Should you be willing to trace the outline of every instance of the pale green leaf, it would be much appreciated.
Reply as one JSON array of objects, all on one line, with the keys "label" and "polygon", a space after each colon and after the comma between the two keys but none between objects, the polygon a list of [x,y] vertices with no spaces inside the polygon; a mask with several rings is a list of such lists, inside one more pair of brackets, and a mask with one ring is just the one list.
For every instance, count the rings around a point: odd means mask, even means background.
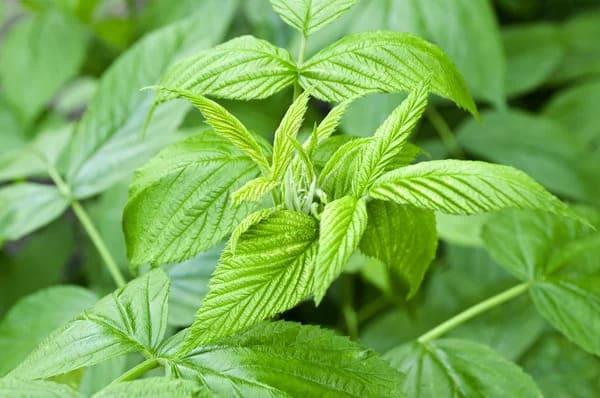
[{"label": "pale green leaf", "polygon": [[403,396],[400,391],[401,376],[373,352],[362,348],[346,338],[315,326],[302,326],[292,322],[261,323],[238,335],[223,339],[208,349],[198,349],[171,360],[183,377],[194,379],[207,386],[217,394],[224,396],[313,396],[318,397],[365,396],[399,398]]},{"label": "pale green leaf", "polygon": [[259,202],[266,194],[270,192],[278,186],[279,186],[279,182],[273,180],[265,177],[259,177],[248,182],[232,194],[232,198],[233,204],[238,205],[244,202]]},{"label": "pale green leaf", "polygon": [[139,91],[145,86],[156,84],[169,65],[179,56],[190,48],[210,47],[221,40],[233,15],[236,1],[232,0],[205,0],[203,4],[202,16],[212,16],[201,23],[193,16],[152,33],[143,38],[116,60],[100,79],[97,92],[76,129],[70,150],[67,179],[77,197],[86,197],[102,191],[116,182],[129,176],[134,169],[140,166],[151,156],[175,138],[173,132],[180,123],[187,109],[176,103],[161,106],[157,109],[145,135],[140,134],[147,114],[152,105],[152,93]]},{"label": "pale green leaf", "polygon": [[425,344],[413,343],[398,347],[385,354],[384,358],[388,359],[395,368],[406,375],[403,385],[404,394],[412,398],[435,398],[444,397],[477,398],[503,398],[507,397],[534,398],[541,398],[541,394],[531,377],[524,373],[519,367],[485,346],[477,343],[455,339],[443,339]]},{"label": "pale green leaf", "polygon": [[199,109],[209,125],[220,135],[230,141],[237,148],[245,154],[257,164],[264,171],[268,170],[269,166],[269,162],[262,150],[257,138],[251,133],[247,129],[237,118],[216,102],[202,96],[198,96],[185,92],[174,91],[179,98],[183,98]]},{"label": "pale green leaf", "polygon": [[47,381],[23,381],[15,379],[0,379],[0,397],[13,398],[82,398],[82,396],[67,386],[66,385]]},{"label": "pale green leaf", "polygon": [[164,377],[152,377],[139,380],[118,383],[110,385],[93,396],[93,398],[160,398],[193,397],[197,398],[213,396],[207,388],[193,381]]},{"label": "pale green leaf", "polygon": [[277,207],[271,207],[259,210],[250,214],[239,223],[235,228],[232,233],[228,241],[229,249],[232,253],[235,253],[238,241],[240,237],[254,225],[259,223],[268,218],[273,214],[279,210],[281,210],[282,205]]},{"label": "pale green leaf", "polygon": [[144,351],[152,355],[161,342],[167,326],[167,304],[169,285],[169,279],[162,270],[155,270],[129,283],[124,287],[105,297],[92,307],[67,324],[50,335],[13,371],[8,375],[23,379],[41,379],[63,374],[83,367],[87,367],[130,352]]},{"label": "pale green leaf", "polygon": [[[266,98],[282,90],[294,82],[297,74],[295,65],[289,53],[285,50],[274,46],[268,42],[251,36],[241,36],[211,49],[202,51],[195,55],[181,61],[168,70],[159,85],[169,90],[188,91],[195,95],[207,95],[223,98],[244,100]],[[174,98],[173,94],[166,90],[160,92],[157,101],[161,102]]]},{"label": "pale green leaf", "polygon": [[74,318],[87,308],[92,306],[97,300],[96,295],[85,289],[73,286],[57,286],[42,290],[20,300],[6,315],[0,323],[0,350],[4,359],[0,363],[0,377],[4,375],[20,362],[50,333]]},{"label": "pale green leaf", "polygon": [[476,247],[484,246],[481,237],[481,230],[483,226],[490,214],[486,213],[475,215],[466,216],[462,215],[451,215],[443,213],[436,213],[436,225],[439,238],[447,242],[458,245]]},{"label": "pale green leaf", "polygon": [[393,201],[399,204],[405,204],[451,214],[473,214],[510,208],[524,208],[542,210],[558,214],[570,215],[569,209],[540,185],[524,173],[511,167],[475,161],[443,160],[419,163],[389,172],[376,181],[370,193],[373,198]]},{"label": "pale green leaf", "polygon": [[284,21],[302,33],[305,37],[315,32],[339,17],[353,6],[358,0],[270,0],[274,9],[281,17]]},{"label": "pale green leaf", "polygon": [[560,37],[561,33],[558,26],[543,22],[534,24],[511,25],[501,31],[506,59],[505,90],[507,95],[513,97],[530,91],[545,83],[562,60],[565,52]]},{"label": "pale green leaf", "polygon": [[582,147],[573,142],[572,126],[564,127],[546,118],[523,112],[516,110],[484,112],[480,121],[467,121],[457,131],[457,138],[462,148],[479,157],[518,168],[531,176],[550,190],[565,196],[584,201],[588,195],[583,177],[578,170],[577,165],[582,154]]},{"label": "pale green leaf", "polygon": [[34,120],[57,92],[69,79],[76,75],[84,60],[88,38],[86,31],[75,19],[55,11],[51,11],[34,16],[28,16],[19,20],[13,28],[9,30],[3,41],[0,53],[0,79],[3,89],[3,93],[10,102],[18,109],[22,120],[26,122]]},{"label": "pale green leaf", "polygon": [[313,87],[313,95],[320,99],[333,102],[340,101],[371,92],[389,92],[410,91],[416,89],[422,81],[431,78],[431,89],[434,93],[450,99],[473,114],[478,112],[461,76],[448,57],[437,47],[421,39],[406,33],[388,32],[371,32],[350,35],[319,52],[305,63],[300,70],[300,83],[304,88]]},{"label": "pale green leaf", "polygon": [[363,253],[379,260],[387,266],[389,272],[398,276],[406,282],[409,288],[408,296],[412,297],[418,290],[426,272],[435,256],[437,247],[437,238],[435,216],[432,211],[406,206],[384,201],[374,200],[367,204],[368,223],[360,244],[360,248]]},{"label": "pale green leaf", "polygon": [[310,98],[310,91],[307,90],[300,95],[292,104],[288,109],[274,135],[273,154],[273,160],[271,173],[274,180],[282,180],[292,159],[294,148],[294,141],[304,120],[304,116],[307,110],[308,101]]},{"label": "pale green leaf", "polygon": [[229,233],[252,209],[250,205],[233,206],[231,196],[238,188],[258,174],[258,170],[253,161],[235,149],[230,142],[211,131],[207,131],[166,148],[136,173],[130,187],[129,199],[124,211],[124,228],[130,261],[134,267],[148,262],[154,265],[183,261],[213,246]]},{"label": "pale green leaf", "polygon": [[61,215],[68,206],[69,202],[54,186],[26,182],[24,183],[17,183],[0,188],[0,241],[5,240],[16,240],[47,224]]},{"label": "pale green leaf", "polygon": [[[343,116],[352,100],[346,100],[337,105],[333,108],[331,110],[319,124],[314,131],[314,142],[310,141],[311,144],[309,153],[313,152],[315,146],[330,138],[338,127],[341,121]],[[313,140],[312,136],[310,140]]]},{"label": "pale green leaf", "polygon": [[333,199],[340,198],[350,193],[352,189],[352,185],[355,177],[353,173],[359,166],[357,160],[362,152],[367,150],[374,140],[373,137],[367,137],[349,140],[337,148],[334,153],[329,156],[327,162],[320,173],[318,182],[320,187]]},{"label": "pale green leaf", "polygon": [[319,245],[316,263],[316,272],[314,286],[314,297],[317,304],[321,301],[331,283],[339,276],[351,255],[358,247],[362,236],[367,225],[367,212],[365,200],[349,196],[327,203],[322,213],[320,221]]},{"label": "pale green leaf", "polygon": [[318,228],[316,220],[305,214],[281,209],[258,223],[253,225],[238,238],[234,253],[226,249],[209,284],[209,293],[204,299],[184,346],[185,351],[234,333],[293,307],[311,293],[315,269],[314,262],[316,257]]}]

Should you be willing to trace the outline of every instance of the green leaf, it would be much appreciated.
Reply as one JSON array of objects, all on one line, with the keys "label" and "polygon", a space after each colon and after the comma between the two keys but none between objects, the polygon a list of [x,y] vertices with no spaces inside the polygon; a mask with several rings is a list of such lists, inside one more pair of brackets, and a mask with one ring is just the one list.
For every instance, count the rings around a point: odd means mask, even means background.
[{"label": "green leaf", "polygon": [[338,199],[352,192],[352,188],[355,177],[354,173],[360,165],[358,161],[362,153],[366,151],[372,144],[374,139],[371,137],[366,137],[351,140],[340,146],[328,159],[319,176],[318,185],[328,194],[330,198]]},{"label": "green leaf", "polygon": [[423,21],[425,36],[441,47],[455,63],[467,82],[475,97],[491,102],[498,106],[502,106],[505,100],[504,95],[505,62],[500,34],[491,1],[487,0],[480,0],[475,2],[468,0],[422,0],[413,2],[415,7],[419,9],[420,16]]},{"label": "green leaf", "polygon": [[458,397],[481,398],[528,397],[537,398],[542,396],[533,380],[516,365],[508,361],[487,347],[476,343],[454,339],[444,339],[424,344],[414,343],[398,347],[385,354],[384,358],[388,359],[395,368],[407,375],[402,387],[407,396],[417,398]]},{"label": "green leaf", "polygon": [[274,135],[273,154],[273,162],[271,172],[273,180],[282,180],[293,157],[294,145],[298,132],[303,122],[310,96],[310,91],[305,91],[294,101],[285,114],[281,122]]},{"label": "green leaf", "polygon": [[421,39],[406,33],[388,32],[371,32],[350,35],[322,50],[306,62],[300,70],[300,83],[304,88],[313,87],[313,95],[322,100],[335,102],[372,92],[389,92],[410,91],[416,89],[422,81],[431,78],[431,91],[453,101],[473,114],[477,114],[477,110],[460,74],[447,56],[437,47]]},{"label": "green leaf", "polygon": [[74,398],[81,398],[82,396],[67,386],[66,385],[47,381],[24,381],[13,379],[8,379],[0,379],[0,396],[4,397],[19,398]]},{"label": "green leaf", "polygon": [[51,222],[62,214],[68,206],[68,202],[58,190],[58,189],[52,186],[33,183],[17,183],[0,188],[0,241],[5,240],[16,240]]},{"label": "green leaf", "polygon": [[248,100],[266,98],[282,90],[293,83],[296,78],[296,67],[289,53],[285,50],[274,46],[268,42],[251,36],[241,36],[211,49],[202,51],[195,55],[181,61],[168,70],[161,81],[160,86],[167,89],[160,92],[156,101],[162,102],[176,97],[167,90],[187,91],[195,95],[208,95],[220,98]]},{"label": "green leaf", "polygon": [[564,49],[561,43],[561,32],[557,26],[547,23],[536,23],[534,24],[512,25],[502,30],[502,37],[506,59],[505,91],[508,96],[512,97],[532,91],[547,81],[564,57]]},{"label": "green leaf", "polygon": [[193,381],[164,377],[153,377],[139,380],[118,383],[110,385],[93,396],[93,398],[119,398],[142,397],[153,398],[176,397],[208,397],[212,396],[209,390],[205,387]]},{"label": "green leaf", "polygon": [[3,360],[0,364],[0,377],[4,375],[25,358],[37,345],[48,334],[71,320],[85,309],[92,306],[97,300],[96,295],[85,289],[73,286],[56,286],[47,289],[41,290],[20,300],[6,315],[0,324],[0,350],[3,354]]},{"label": "green leaf", "polygon": [[239,204],[247,201],[252,202],[258,202],[268,193],[277,187],[279,183],[268,178],[263,177],[259,177],[248,182],[243,186],[232,194],[232,200],[234,204],[239,205]]},{"label": "green leaf", "polygon": [[299,31],[306,37],[332,22],[352,7],[358,0],[270,0],[274,9],[285,22]]},{"label": "green leaf", "polygon": [[253,161],[239,152],[226,140],[211,131],[207,131],[166,148],[136,173],[130,187],[129,199],[124,211],[123,222],[129,258],[133,267],[148,263],[155,265],[178,262],[188,259],[220,242],[252,209],[250,205],[233,206],[231,196],[238,188],[258,174],[258,170]]},{"label": "green leaf", "polygon": [[74,19],[55,11],[51,11],[35,16],[29,16],[20,20],[8,33],[4,39],[0,56],[3,61],[0,65],[0,78],[5,96],[18,110],[23,121],[33,121],[62,86],[71,78],[76,75],[85,57],[88,35],[81,25]]},{"label": "green leaf", "polygon": [[476,215],[465,216],[459,215],[450,215],[443,213],[436,213],[436,228],[440,239],[453,244],[465,246],[480,247],[484,245],[480,236],[481,230],[490,213],[484,213]]},{"label": "green leaf", "polygon": [[341,122],[343,116],[352,100],[346,100],[332,108],[319,124],[313,132],[314,138],[310,139],[309,152],[311,155],[314,151],[315,147],[331,137]]},{"label": "green leaf", "polygon": [[360,347],[346,338],[315,326],[302,326],[292,322],[260,323],[239,335],[224,339],[206,349],[198,349],[172,360],[178,371],[183,377],[197,380],[219,395],[228,396],[353,396],[363,395],[399,398],[403,396],[400,391],[400,375],[374,353]]},{"label": "green leaf", "polygon": [[430,211],[383,201],[375,200],[367,203],[368,223],[360,244],[360,248],[363,253],[384,263],[392,274],[400,276],[409,286],[408,298],[412,297],[418,290],[426,272],[435,256],[437,247],[437,239],[435,215]]},{"label": "green leaf", "polygon": [[200,345],[234,333],[293,307],[312,293],[313,278],[315,270],[314,262],[316,257],[318,228],[316,220],[306,214],[285,210],[280,210],[247,229],[238,239],[234,250],[227,247],[209,284],[209,292],[203,301],[184,345],[184,350],[188,351]]},{"label": "green leaf", "polygon": [[475,161],[442,160],[421,163],[392,171],[382,176],[374,185],[370,192],[371,196],[376,199],[393,201],[399,204],[406,204],[421,208],[439,211],[450,214],[472,214],[509,208],[520,208],[537,209],[564,215],[570,215],[569,209],[540,185],[524,173],[511,167]]},{"label": "green leaf", "polygon": [[186,99],[197,108],[199,109],[209,125],[213,127],[214,131],[231,142],[235,147],[241,151],[256,163],[261,169],[265,171],[269,169],[269,163],[256,137],[251,133],[247,129],[238,119],[219,104],[207,98],[201,96],[197,96],[184,92],[174,92],[178,97]]},{"label": "green leaf", "polygon": [[92,307],[84,312],[72,321],[46,338],[10,375],[22,379],[34,379],[47,378],[99,363],[105,360],[131,352],[144,351],[152,355],[155,351],[163,338],[167,324],[167,304],[169,285],[169,280],[162,270],[155,270],[129,283],[124,287],[105,297]]},{"label": "green leaf", "polygon": [[152,93],[139,91],[144,87],[156,83],[174,59],[189,48],[208,47],[221,40],[234,11],[235,0],[208,0],[203,2],[204,16],[212,15],[201,25],[194,16],[178,22],[146,36],[127,51],[105,72],[100,80],[97,92],[77,127],[71,145],[68,165],[67,180],[78,198],[90,196],[107,188],[119,180],[129,177],[132,171],[174,138],[173,132],[180,123],[186,111],[181,105],[175,103],[162,106],[157,109],[145,135],[140,134],[146,115],[150,109],[152,101]]},{"label": "green leaf", "polygon": [[548,119],[516,110],[497,112],[486,112],[481,115],[481,120],[477,122],[468,121],[457,130],[457,137],[461,147],[478,156],[495,162],[509,165],[524,171],[550,190],[575,199],[585,200],[588,196],[583,178],[577,167],[583,151],[579,145],[573,143],[573,136],[570,126],[566,128]]},{"label": "green leaf", "polygon": [[358,247],[362,236],[367,226],[367,214],[366,203],[363,198],[357,199],[351,196],[347,196],[340,199],[327,203],[321,215],[318,252],[316,262],[316,272],[313,290],[316,304],[320,303],[331,283],[339,276],[351,255]]}]

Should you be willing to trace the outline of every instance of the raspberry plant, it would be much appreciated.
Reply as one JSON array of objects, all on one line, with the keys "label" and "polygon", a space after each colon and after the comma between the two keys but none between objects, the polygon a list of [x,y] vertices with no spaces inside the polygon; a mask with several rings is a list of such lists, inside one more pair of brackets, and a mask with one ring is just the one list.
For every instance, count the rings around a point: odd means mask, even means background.
[{"label": "raspberry plant", "polygon": [[[411,34],[381,31],[349,35],[305,59],[305,48],[311,35],[349,10],[356,0],[270,0],[275,11],[299,33],[298,56],[261,39],[245,35],[147,72],[158,84],[151,87],[156,97],[148,114],[126,115],[139,109],[134,102],[124,103],[119,115],[97,111],[110,97],[110,90],[102,91],[78,126],[64,177],[51,161],[44,164],[58,189],[47,193],[61,198],[53,214],[71,206],[101,253],[119,289],[99,300],[71,291],[81,308],[78,316],[49,335],[0,382],[0,396],[79,396],[59,379],[133,352],[144,357],[94,397],[159,396],[214,396],[537,397],[542,395],[529,375],[485,345],[447,335],[467,321],[527,293],[536,309],[552,326],[589,353],[600,355],[598,263],[590,251],[600,243],[594,226],[600,225],[600,217],[593,209],[568,207],[525,173],[514,168],[479,161],[451,160],[414,161],[421,151],[408,140],[427,108],[431,92],[478,117],[476,106],[458,70],[441,49]],[[416,341],[395,348],[381,356],[330,330],[274,318],[307,300],[314,301],[315,311],[356,252],[375,260],[402,279],[410,299],[418,292],[437,249],[436,214],[472,215],[495,212],[484,221],[482,240],[493,258],[521,282],[475,305],[422,334]],[[118,177],[98,171],[98,145],[85,133],[112,117],[131,118],[123,129],[151,131],[163,127],[157,115],[180,118],[169,105],[184,100],[200,112],[211,128],[169,145],[135,172],[123,216],[123,226],[132,273],[142,275],[127,283],[78,200],[97,192]],[[190,259],[219,245],[224,239],[226,243],[192,325],[177,332],[168,327],[170,279],[162,267]],[[341,139],[335,131],[352,101],[377,92],[408,93],[370,137]],[[248,128],[218,101],[224,100],[257,100],[266,98],[293,86],[293,99],[270,142]],[[143,59],[158,48],[176,53],[189,24],[163,29],[135,47],[109,73],[102,84],[109,88],[130,69],[129,59]],[[332,105],[328,114],[303,134],[310,100]],[[24,302],[11,313],[14,319],[43,302]],[[7,238],[19,237],[43,221],[36,220]],[[106,137],[123,134],[125,151],[129,137],[122,132],[105,130]]]}]

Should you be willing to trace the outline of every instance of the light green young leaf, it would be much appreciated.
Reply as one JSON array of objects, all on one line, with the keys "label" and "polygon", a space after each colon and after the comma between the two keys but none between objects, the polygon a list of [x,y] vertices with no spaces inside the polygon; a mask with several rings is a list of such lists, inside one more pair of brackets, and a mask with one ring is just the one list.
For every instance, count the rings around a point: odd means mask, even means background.
[{"label": "light green young leaf", "polygon": [[16,183],[11,185],[5,186],[0,188],[0,241],[5,240],[16,240],[47,224],[61,215],[69,205],[68,200],[53,186],[34,183]]},{"label": "light green young leaf", "polygon": [[479,0],[474,2],[470,0],[421,0],[412,2],[419,12],[425,30],[424,35],[442,48],[455,63],[465,79],[474,96],[500,106],[504,103],[504,92],[505,62],[500,33],[492,5],[490,0]]},{"label": "light green young leaf", "polygon": [[461,147],[481,158],[512,166],[524,171],[550,190],[571,198],[585,200],[588,196],[583,178],[576,168],[582,155],[582,147],[574,143],[571,127],[566,128],[546,118],[529,114],[515,109],[515,110],[484,112],[480,121],[468,121],[458,128],[457,137]]},{"label": "light green young leaf", "polygon": [[18,21],[14,27],[9,30],[3,41],[0,53],[0,79],[3,89],[3,93],[6,97],[19,111],[22,121],[26,122],[34,120],[62,86],[77,73],[84,60],[88,37],[87,33],[75,19],[55,11],[51,11],[34,16],[28,16]]},{"label": "light green young leaf", "polygon": [[403,391],[408,397],[421,398],[456,397],[483,398],[503,398],[507,397],[538,398],[542,396],[533,380],[518,367],[487,347],[477,343],[455,339],[443,339],[425,344],[415,343],[400,346],[386,353],[384,357],[398,370],[406,374],[403,386]]},{"label": "light green young leaf", "polygon": [[164,377],[154,377],[119,383],[110,385],[93,396],[93,398],[128,398],[135,397],[154,398],[177,397],[192,397],[196,398],[209,397],[213,396],[207,388],[193,381]]},{"label": "light green young leaf", "polygon": [[350,35],[319,52],[305,63],[300,70],[300,83],[304,88],[313,87],[313,95],[322,100],[334,102],[340,101],[371,92],[394,92],[415,90],[426,78],[431,77],[431,91],[453,101],[473,114],[477,114],[476,107],[459,73],[448,57],[437,47],[421,39],[406,33],[388,32],[370,32]]},{"label": "light green young leaf", "polygon": [[296,67],[289,53],[285,50],[274,46],[268,42],[251,36],[243,36],[234,39],[181,61],[168,70],[160,83],[161,87],[168,89],[160,92],[156,101],[162,102],[176,97],[168,90],[187,91],[195,95],[207,95],[221,98],[246,100],[266,98],[282,90],[293,83],[296,79],[297,74]]},{"label": "light green young leaf", "polygon": [[66,385],[47,381],[25,381],[14,379],[5,379],[0,379],[0,397],[13,398],[82,398],[81,395]]},{"label": "light green young leaf", "polygon": [[273,181],[272,179],[261,176],[248,182],[232,194],[232,200],[233,204],[238,205],[244,202],[258,202],[268,193],[274,189],[280,184],[276,181]]},{"label": "light green young leaf", "polygon": [[87,308],[92,306],[97,300],[96,295],[88,290],[73,286],[55,286],[37,292],[20,300],[6,315],[0,323],[0,350],[4,359],[0,363],[0,378],[25,358],[38,344],[44,338],[53,331],[62,326]]},{"label": "light green young leaf", "polygon": [[561,33],[558,26],[547,23],[538,23],[534,24],[512,25],[502,30],[502,36],[506,58],[505,91],[507,95],[512,97],[526,93],[540,86],[549,78],[561,61],[564,55],[564,50],[561,40]]},{"label": "light green young leaf", "polygon": [[105,297],[96,304],[63,327],[50,335],[15,369],[8,375],[27,380],[47,378],[99,363],[105,360],[131,352],[141,352],[154,353],[163,338],[167,324],[167,304],[169,285],[169,279],[162,270],[155,270],[127,284],[128,285]]},{"label": "light green young leaf", "polygon": [[320,220],[319,247],[316,262],[316,272],[313,290],[316,304],[320,303],[331,283],[339,276],[351,255],[358,247],[362,236],[367,226],[367,213],[366,204],[363,198],[357,199],[351,196],[347,196],[329,203],[325,207]]},{"label": "light green young leaf", "polygon": [[257,139],[237,118],[216,102],[202,96],[198,96],[185,92],[175,91],[174,93],[180,98],[185,99],[201,111],[207,122],[218,134],[230,141],[237,148],[245,154],[256,163],[261,169],[265,171],[269,169],[269,162],[264,153]]},{"label": "light green young leaf", "polygon": [[306,37],[332,22],[352,7],[358,0],[270,0],[274,9],[285,22],[299,31]]},{"label": "light green young leaf", "polygon": [[294,148],[294,141],[304,120],[304,116],[307,110],[308,101],[310,98],[310,91],[306,90],[292,104],[288,109],[274,135],[273,154],[273,160],[271,173],[272,179],[278,181],[283,178],[292,159]]},{"label": "light green young leaf", "polygon": [[337,105],[333,108],[331,110],[319,124],[313,132],[314,139],[311,137],[308,148],[311,155],[314,151],[315,147],[324,141],[330,138],[339,125],[345,112],[352,101],[353,100],[346,100]]},{"label": "light green young leaf", "polygon": [[318,226],[316,220],[306,214],[287,210],[279,210],[246,230],[237,240],[235,252],[226,249],[209,284],[209,292],[203,301],[182,350],[188,352],[199,345],[208,343],[253,325],[265,319],[291,308],[307,297],[312,292],[317,246]]},{"label": "light green young leaf", "polygon": [[451,214],[473,214],[510,208],[524,208],[541,210],[563,215],[572,215],[567,206],[548,192],[540,185],[524,173],[511,167],[476,161],[442,160],[425,162],[388,172],[376,181],[370,193],[373,198],[383,200],[390,200],[394,202]]},{"label": "light green young leaf", "polygon": [[367,203],[368,223],[360,244],[360,248],[363,253],[384,263],[392,274],[396,274],[408,284],[409,289],[408,298],[412,297],[418,290],[426,272],[435,256],[437,247],[437,238],[435,216],[433,212],[408,206],[399,205],[392,202],[374,200]]},{"label": "light green young leaf", "polygon": [[318,182],[320,187],[328,194],[329,198],[337,199],[349,194],[352,190],[353,182],[355,178],[354,173],[359,166],[357,164],[362,152],[368,150],[374,140],[373,136],[349,140],[339,147],[328,158],[327,162],[320,173]]},{"label": "light green young leaf", "polygon": [[90,196],[107,188],[123,178],[129,177],[132,171],[143,164],[146,160],[176,137],[173,132],[180,123],[186,111],[185,107],[175,103],[162,106],[157,109],[145,135],[140,134],[147,114],[152,105],[152,93],[139,91],[144,87],[155,84],[175,58],[191,48],[209,47],[220,41],[225,33],[235,10],[236,0],[207,0],[202,2],[203,10],[198,11],[206,20],[200,24],[196,15],[152,33],[143,38],[113,63],[100,80],[97,92],[76,129],[69,153],[67,179],[78,198]]},{"label": "light green young leaf", "polygon": [[235,149],[230,142],[211,131],[207,131],[166,148],[136,173],[130,187],[129,199],[124,211],[123,223],[129,257],[132,265],[137,266],[147,263],[154,265],[181,262],[213,246],[222,240],[253,208],[249,205],[233,206],[230,195],[246,182],[258,175],[258,169],[252,160]]},{"label": "light green young leaf", "polygon": [[199,348],[185,355],[172,359],[173,364],[183,377],[193,379],[207,386],[216,393],[223,396],[313,396],[317,397],[336,396],[363,396],[366,392],[368,396],[398,398],[403,397],[400,388],[401,375],[373,352],[362,348],[346,338],[315,326],[303,326],[295,323],[278,321],[270,323],[261,323],[238,335],[223,339],[206,349]]}]

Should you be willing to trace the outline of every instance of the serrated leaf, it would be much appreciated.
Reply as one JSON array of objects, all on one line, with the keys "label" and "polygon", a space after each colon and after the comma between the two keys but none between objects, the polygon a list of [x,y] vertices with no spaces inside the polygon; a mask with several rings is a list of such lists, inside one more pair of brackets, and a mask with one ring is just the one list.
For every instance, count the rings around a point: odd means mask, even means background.
[{"label": "serrated leaf", "polygon": [[183,377],[197,380],[218,394],[225,396],[354,396],[364,395],[399,398],[403,396],[399,390],[401,376],[374,353],[360,347],[346,338],[315,326],[303,326],[295,323],[278,321],[270,323],[261,323],[238,335],[223,339],[206,349],[199,348],[172,361]]},{"label": "serrated leaf", "polygon": [[131,172],[174,138],[173,132],[180,123],[187,109],[176,103],[159,107],[154,114],[153,122],[149,125],[145,135],[141,134],[144,121],[152,103],[152,93],[139,91],[144,87],[155,84],[170,64],[180,55],[191,48],[208,47],[221,40],[233,15],[236,1],[208,0],[203,2],[202,16],[212,16],[201,24],[197,23],[197,17],[190,17],[147,35],[116,60],[100,79],[98,89],[87,110],[77,126],[71,146],[68,161],[67,180],[78,198],[90,196],[107,188],[117,181],[130,176]]},{"label": "serrated leaf", "polygon": [[[289,53],[285,50],[274,46],[268,42],[251,36],[241,36],[211,49],[202,51],[198,54],[181,61],[168,70],[159,85],[169,90],[188,91],[195,95],[208,95],[220,98],[249,100],[254,99],[266,98],[284,89],[295,81],[297,72],[296,67]],[[168,91],[161,91],[158,96],[157,101],[162,102],[176,97]]]},{"label": "serrated leaf", "polygon": [[0,188],[0,241],[5,240],[16,240],[47,224],[62,214],[68,206],[68,201],[54,186],[26,182],[28,183],[17,183]]},{"label": "serrated leaf", "polygon": [[390,272],[399,276],[409,285],[408,298],[412,297],[418,290],[426,272],[435,256],[437,247],[437,238],[435,216],[431,210],[425,210],[384,201],[374,200],[367,203],[368,223],[360,244],[360,248],[363,253],[379,260],[385,264]]},{"label": "serrated leaf", "polygon": [[71,320],[85,309],[92,306],[97,300],[96,295],[88,290],[73,286],[57,286],[41,290],[22,299],[12,307],[0,323],[0,351],[4,357],[0,364],[0,377],[4,375],[25,358],[37,345],[41,340],[53,331]]},{"label": "serrated leaf", "polygon": [[386,353],[384,357],[398,370],[406,374],[403,386],[403,391],[407,396],[417,398],[459,397],[470,398],[503,398],[507,397],[538,398],[542,396],[533,380],[516,365],[508,361],[487,347],[476,343],[454,339],[443,339],[425,344],[413,343],[398,347]]},{"label": "serrated leaf", "polygon": [[275,11],[286,23],[301,32],[305,37],[317,31],[335,20],[352,7],[358,0],[270,0]]},{"label": "serrated leaf", "polygon": [[0,79],[5,97],[19,110],[21,119],[25,122],[33,121],[57,92],[69,79],[76,75],[84,60],[88,40],[88,36],[82,25],[73,18],[54,10],[45,13],[20,19],[7,33],[1,48],[0,58],[4,61],[0,64]]},{"label": "serrated leaf", "polygon": [[207,131],[166,148],[136,173],[130,187],[129,199],[124,211],[123,223],[129,258],[133,266],[149,263],[153,265],[180,262],[219,243],[253,208],[249,205],[233,206],[231,196],[238,188],[258,174],[258,169],[252,160],[235,149],[228,141],[211,131]]},{"label": "serrated leaf", "polygon": [[154,398],[177,397],[192,397],[197,398],[213,396],[207,388],[193,381],[164,377],[153,377],[140,380],[119,383],[110,385],[93,396],[93,398],[122,398],[141,397]]},{"label": "serrated leaf", "polygon": [[167,324],[167,304],[169,285],[169,279],[162,270],[155,270],[129,283],[124,287],[105,297],[73,320],[47,337],[9,376],[28,380],[41,379],[63,374],[80,368],[90,366],[127,353],[144,351],[151,354],[156,350],[164,335]]},{"label": "serrated leaf", "polygon": [[314,144],[311,138],[309,149],[309,154],[314,153],[314,148],[324,141],[330,138],[338,127],[341,121],[343,116],[352,100],[346,100],[332,108],[315,129],[314,133]]},{"label": "serrated leaf", "polygon": [[364,199],[357,199],[351,196],[347,196],[326,204],[320,219],[319,245],[316,263],[316,272],[313,290],[316,304],[320,303],[331,283],[339,276],[351,255],[357,249],[367,224],[367,214],[366,203]]},{"label": "serrated leaf", "polygon": [[313,95],[322,100],[335,102],[372,92],[391,92],[410,91],[416,89],[421,82],[431,77],[431,91],[453,101],[473,114],[477,114],[477,110],[461,76],[448,57],[437,47],[421,39],[406,33],[388,32],[379,32],[359,33],[348,36],[319,52],[305,63],[300,70],[300,83],[304,88],[313,87]]},{"label": "serrated leaf", "polygon": [[273,154],[273,160],[271,174],[273,180],[280,180],[283,178],[292,159],[294,148],[294,141],[303,122],[310,96],[310,91],[305,91],[295,100],[286,112],[281,122],[274,135]]},{"label": "serrated leaf", "polygon": [[451,214],[474,214],[508,208],[524,208],[541,210],[563,215],[570,215],[569,209],[559,200],[548,192],[540,185],[524,173],[511,167],[476,161],[442,160],[419,163],[389,172],[376,181],[369,193],[374,199],[390,200],[394,202]]},{"label": "serrated leaf", "polygon": [[230,141],[234,146],[245,154],[256,163],[261,169],[265,171],[269,169],[269,162],[264,153],[257,139],[237,118],[216,102],[202,96],[198,96],[185,92],[173,91],[180,98],[184,98],[201,111],[207,122],[218,134]]},{"label": "serrated leaf", "polygon": [[238,239],[233,253],[228,247],[223,254],[209,285],[209,292],[203,301],[184,345],[184,350],[188,351],[202,344],[214,341],[221,337],[233,334],[292,307],[308,296],[312,291],[318,232],[316,220],[306,214],[287,210],[279,210],[246,230]]},{"label": "serrated leaf", "polygon": [[566,128],[546,118],[514,109],[513,110],[484,112],[481,116],[481,120],[476,122],[467,121],[459,127],[456,134],[461,147],[479,157],[515,167],[526,172],[550,190],[568,197],[583,200],[588,196],[584,180],[577,167],[583,152],[582,147],[573,142],[572,127]]},{"label": "serrated leaf", "polygon": [[320,173],[318,181],[319,186],[333,199],[337,199],[343,197],[351,192],[355,175],[353,174],[358,166],[356,161],[360,158],[360,154],[373,143],[373,137],[364,137],[350,140],[337,148],[334,153],[329,156],[327,162]]},{"label": "serrated leaf", "polygon": [[0,397],[21,398],[82,398],[81,395],[66,385],[47,381],[25,381],[14,379],[0,379]]},{"label": "serrated leaf", "polygon": [[248,182],[232,194],[232,202],[237,205],[244,202],[259,202],[263,197],[274,189],[279,186],[279,182],[271,180],[270,178],[263,177],[259,177]]}]

